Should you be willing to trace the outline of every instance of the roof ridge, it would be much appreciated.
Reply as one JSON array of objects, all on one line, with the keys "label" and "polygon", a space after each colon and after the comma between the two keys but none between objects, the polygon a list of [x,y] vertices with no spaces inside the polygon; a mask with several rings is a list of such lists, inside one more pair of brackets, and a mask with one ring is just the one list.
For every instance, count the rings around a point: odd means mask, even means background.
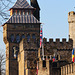
[{"label": "roof ridge", "polygon": [[33,9],[35,8],[31,6],[27,1],[28,0],[17,0],[14,5],[11,9],[16,9],[14,8],[21,9],[26,9],[24,8],[29,9]]}]

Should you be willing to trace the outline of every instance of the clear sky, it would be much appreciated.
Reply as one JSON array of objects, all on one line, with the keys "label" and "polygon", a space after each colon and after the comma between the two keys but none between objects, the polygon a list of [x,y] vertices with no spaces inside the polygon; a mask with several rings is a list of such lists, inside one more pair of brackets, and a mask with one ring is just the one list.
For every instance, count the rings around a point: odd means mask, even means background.
[{"label": "clear sky", "polygon": [[[40,19],[41,17],[41,22],[44,23],[43,27],[43,31],[44,37],[49,38],[47,39],[51,38],[55,39],[56,38],[60,38],[60,39],[64,38],[68,39],[69,31],[68,16],[68,12],[73,11],[75,10],[74,6],[75,8],[75,0],[37,0],[41,9],[41,10],[40,14],[41,12],[40,17],[41,15]],[[5,51],[5,46],[3,42],[3,35],[0,31],[0,49],[4,49]],[[29,2],[30,4],[30,0],[26,0]],[[2,29],[3,28],[0,29],[1,31]],[[15,1],[17,0],[13,0]]]}]

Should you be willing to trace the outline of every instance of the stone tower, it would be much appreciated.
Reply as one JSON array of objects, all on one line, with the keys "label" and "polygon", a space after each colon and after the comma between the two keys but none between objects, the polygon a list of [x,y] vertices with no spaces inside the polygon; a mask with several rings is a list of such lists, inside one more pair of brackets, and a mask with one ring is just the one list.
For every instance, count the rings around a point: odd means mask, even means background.
[{"label": "stone tower", "polygon": [[40,19],[40,8],[38,3],[37,0],[30,0],[31,6],[32,6],[36,9],[33,14],[39,21]]},{"label": "stone tower", "polygon": [[[18,68],[19,68],[19,64],[18,63],[20,62],[18,61],[18,55],[21,54],[20,52],[22,49],[20,51],[19,46],[22,46],[20,45],[20,41],[24,38],[27,44],[26,43],[24,47],[25,49],[22,50],[26,50],[27,51],[28,50],[28,53],[30,53],[30,52],[32,53],[30,50],[32,50],[34,52],[36,50],[37,51],[37,48],[39,47],[39,41],[38,44],[36,43],[35,42],[37,42],[36,40],[39,40],[39,36],[41,35],[39,34],[40,33],[40,22],[33,16],[33,14],[36,9],[30,5],[28,3],[26,0],[18,0],[16,2],[12,8],[10,8],[10,15],[11,15],[7,22],[3,25],[3,39],[6,45],[6,75],[23,75],[23,74],[19,74],[20,73]],[[35,43],[35,45],[37,46],[37,48],[35,48],[35,50],[33,48],[31,48],[31,44]],[[28,60],[28,61],[26,61],[27,59],[23,60],[30,63],[32,63]],[[33,39],[33,41],[31,42],[31,44],[30,44],[30,40]],[[24,52],[24,55],[26,52]],[[37,55],[37,52],[36,52],[36,55]],[[35,41],[35,42],[32,42]],[[33,55],[33,54],[30,54]],[[27,46],[25,47],[25,46]],[[22,48],[20,47],[20,48]],[[29,48],[30,47],[30,49]],[[26,49],[26,48],[28,48]],[[28,56],[28,55],[27,55]],[[23,58],[23,57],[22,58]],[[21,64],[22,65],[22,64]],[[25,74],[24,75],[25,75]]]},{"label": "stone tower", "polygon": [[73,48],[75,48],[75,12],[71,11],[73,12],[69,12],[68,14],[68,18],[69,28],[69,38],[73,39]]}]

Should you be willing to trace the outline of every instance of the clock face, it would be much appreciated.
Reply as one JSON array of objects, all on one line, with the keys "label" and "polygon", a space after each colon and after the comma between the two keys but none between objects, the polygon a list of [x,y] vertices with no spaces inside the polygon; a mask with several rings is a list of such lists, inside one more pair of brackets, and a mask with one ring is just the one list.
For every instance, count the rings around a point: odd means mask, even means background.
[{"label": "clock face", "polygon": [[17,43],[21,42],[20,41],[20,37],[21,36],[17,35],[16,38]]},{"label": "clock face", "polygon": [[12,33],[11,38],[11,42],[14,42],[14,35]]}]

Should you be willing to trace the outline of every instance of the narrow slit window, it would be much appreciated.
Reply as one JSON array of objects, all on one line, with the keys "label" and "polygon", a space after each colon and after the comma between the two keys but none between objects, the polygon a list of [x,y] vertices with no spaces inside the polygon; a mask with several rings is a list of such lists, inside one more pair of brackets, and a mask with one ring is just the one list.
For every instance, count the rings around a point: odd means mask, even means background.
[{"label": "narrow slit window", "polygon": [[14,35],[12,33],[11,38],[11,42],[14,42]]},{"label": "narrow slit window", "polygon": [[30,39],[30,35],[28,33],[27,38],[28,43]]},{"label": "narrow slit window", "polygon": [[26,37],[25,36],[23,33],[22,38],[22,39]]},{"label": "narrow slit window", "polygon": [[43,60],[43,67],[46,67],[46,62],[47,61]]},{"label": "narrow slit window", "polygon": [[17,35],[16,38],[17,43],[21,42],[20,41],[20,37],[21,36]]}]

